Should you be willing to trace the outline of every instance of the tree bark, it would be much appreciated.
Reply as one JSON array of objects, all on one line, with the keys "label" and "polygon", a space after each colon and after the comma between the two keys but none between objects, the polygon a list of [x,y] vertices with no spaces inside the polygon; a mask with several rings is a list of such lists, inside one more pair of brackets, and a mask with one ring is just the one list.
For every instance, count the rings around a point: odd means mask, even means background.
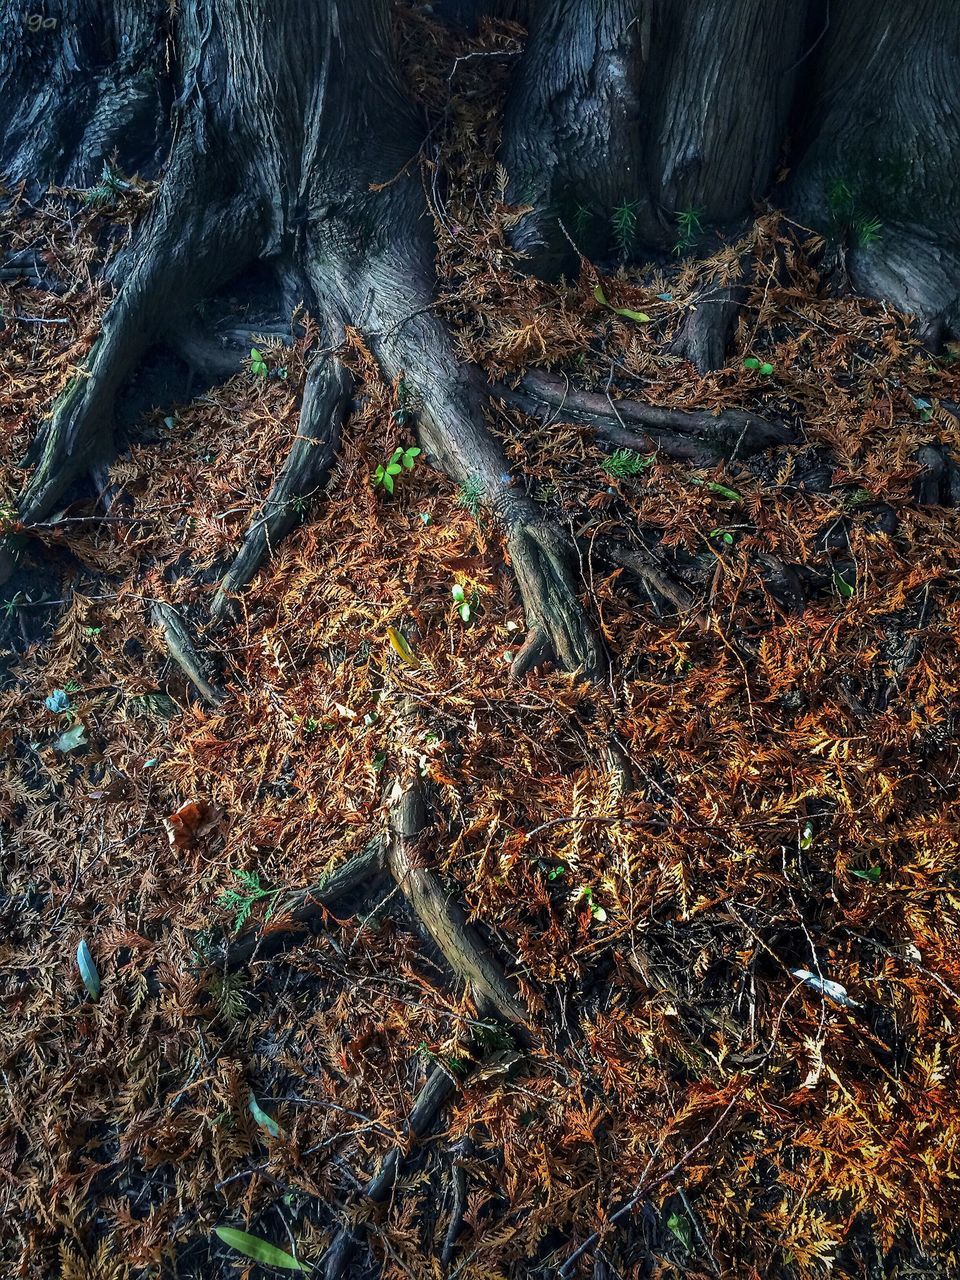
[{"label": "tree bark", "polygon": [[0,170],[10,182],[90,186],[115,150],[120,169],[152,171],[160,160],[166,136],[165,85],[162,71],[169,6],[161,0],[62,0],[54,7],[35,0],[9,0],[0,14],[0,97],[7,112],[0,144]]},{"label": "tree bark", "polygon": [[960,334],[960,8],[930,0],[901,5],[897,0],[880,0],[872,5],[819,6],[818,18],[823,36],[810,72],[812,86],[803,121],[802,154],[790,187],[790,204],[800,218],[824,233],[856,291],[890,301],[897,308],[916,314],[924,335],[935,345],[945,334]]}]

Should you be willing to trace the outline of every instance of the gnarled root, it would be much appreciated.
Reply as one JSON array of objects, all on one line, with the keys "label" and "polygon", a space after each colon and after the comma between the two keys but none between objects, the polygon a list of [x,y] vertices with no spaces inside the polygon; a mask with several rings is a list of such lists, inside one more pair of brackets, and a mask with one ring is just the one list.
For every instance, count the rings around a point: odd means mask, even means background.
[{"label": "gnarled root", "polygon": [[334,459],[349,402],[352,380],[338,360],[325,361],[321,356],[313,363],[307,376],[297,435],[282,469],[258,518],[253,522],[233,563],[221,582],[212,607],[214,618],[224,617],[230,609],[230,598],[250,582],[272,550],[297,521],[297,503],[317,490]]},{"label": "gnarled root", "polygon": [[30,450],[24,464],[37,466],[21,497],[18,510],[25,525],[43,519],[77,476],[113,456],[113,402],[120,386],[149,347],[184,309],[244,267],[254,254],[259,233],[254,212],[237,201],[207,203],[191,155],[175,160],[132,256],[132,265],[105,317],[102,330],[82,374],[67,388]]},{"label": "gnarled root", "polygon": [[[383,1204],[388,1198],[396,1183],[404,1159],[414,1145],[428,1133],[442,1107],[457,1086],[448,1068],[439,1065],[434,1067],[415,1101],[405,1127],[406,1144],[392,1149],[384,1159],[378,1171],[366,1184],[361,1193],[361,1201],[371,1205]],[[353,1227],[344,1226],[334,1239],[323,1260],[323,1280],[341,1280],[349,1274],[348,1268],[364,1224],[359,1224]]]},{"label": "gnarled root", "polygon": [[698,297],[687,313],[669,348],[671,353],[689,361],[702,375],[723,366],[728,339],[737,314],[746,297],[746,281],[742,279],[734,284],[710,288]]},{"label": "gnarled root", "polygon": [[649,405],[633,399],[614,400],[600,393],[575,390],[562,378],[539,370],[525,375],[517,389],[498,385],[497,392],[503,399],[528,411],[541,414],[550,409],[552,419],[590,425],[603,437],[616,445],[648,452],[655,449],[671,457],[689,460],[699,465],[711,465],[732,454],[740,455],[794,442],[794,435],[787,426],[770,422],[746,410],[725,410],[718,414],[705,410],[686,410]]},{"label": "gnarled root", "polygon": [[577,598],[570,562],[572,549],[569,542],[555,526],[541,518],[531,501],[515,499],[505,522],[509,555],[525,608],[529,634],[511,667],[511,673],[517,678],[551,656],[567,671],[579,671],[590,679],[601,675],[607,660]]},{"label": "gnarled root", "polygon": [[424,865],[417,848],[418,839],[426,826],[427,807],[419,782],[412,780],[404,785],[396,783],[391,796],[390,826],[392,834],[387,848],[386,863],[395,880],[453,971],[470,987],[481,1015],[498,1017],[517,1026],[524,1026],[527,1013],[515,988],[492,953],[469,924],[462,909],[442,886],[437,876]]}]

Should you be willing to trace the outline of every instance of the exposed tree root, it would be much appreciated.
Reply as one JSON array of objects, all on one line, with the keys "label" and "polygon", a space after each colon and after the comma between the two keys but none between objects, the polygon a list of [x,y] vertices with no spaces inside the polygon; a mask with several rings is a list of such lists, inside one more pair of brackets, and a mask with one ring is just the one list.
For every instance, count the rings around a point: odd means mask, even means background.
[{"label": "exposed tree root", "polygon": [[454,1254],[457,1240],[462,1230],[467,1204],[467,1181],[464,1163],[473,1153],[473,1144],[469,1136],[465,1135],[454,1147],[451,1153],[452,1161],[450,1180],[450,1215],[441,1255],[441,1264],[449,1267]]},{"label": "exposed tree root", "polygon": [[339,361],[317,358],[308,372],[297,434],[286,461],[259,516],[251,526],[233,563],[221,582],[212,607],[214,617],[223,617],[230,608],[230,597],[248,585],[272,550],[298,520],[298,504],[318,489],[335,456],[350,396],[352,380]]},{"label": "exposed tree root", "polygon": [[699,296],[689,310],[670,346],[671,353],[689,361],[703,375],[724,365],[726,348],[734,321],[747,293],[746,280],[742,278],[739,282],[709,289]]},{"label": "exposed tree root", "polygon": [[[28,525],[46,517],[75,478],[97,464],[113,459],[113,410],[116,393],[147,350],[191,305],[246,265],[256,250],[258,219],[253,209],[239,200],[205,200],[194,157],[186,153],[174,160],[132,257],[121,262],[115,273],[127,272],[119,292],[104,318],[102,330],[84,369],[62,395],[26,457],[25,464],[37,466],[18,503],[21,520]],[[199,187],[201,198],[184,209],[185,194]]]},{"label": "exposed tree root", "polygon": [[165,602],[158,601],[153,604],[152,613],[154,621],[163,631],[167,647],[171,657],[195,687],[205,702],[212,706],[218,705],[224,699],[225,694],[208,680],[206,673],[206,664],[198,652],[191,636],[177,611]]},{"label": "exposed tree root", "polygon": [[[684,614],[692,612],[696,605],[696,599],[688,589],[673,578],[647,554],[621,543],[598,539],[597,549],[602,556],[627,569],[648,589],[656,593],[674,606],[677,611]],[[696,619],[702,623],[706,621],[699,613]]]},{"label": "exposed tree root", "polygon": [[740,455],[794,442],[794,433],[784,425],[772,423],[746,410],[725,410],[717,415],[707,410],[683,410],[649,405],[633,399],[612,400],[599,393],[576,390],[560,377],[539,370],[525,376],[517,389],[499,385],[496,392],[508,402],[540,415],[547,408],[554,420],[566,420],[592,426],[600,435],[621,447],[631,447],[643,451],[660,450],[668,456],[689,460],[702,465],[714,464],[726,456]]},{"label": "exposed tree root", "polygon": [[[406,1145],[394,1147],[384,1159],[377,1172],[366,1184],[360,1194],[360,1205],[370,1207],[384,1203],[389,1197],[397,1181],[403,1161],[410,1151],[429,1131],[442,1107],[457,1086],[448,1068],[439,1065],[434,1067],[416,1099],[405,1127]],[[342,1227],[331,1244],[322,1262],[324,1280],[341,1280],[348,1275],[353,1254],[365,1229],[365,1223]]]},{"label": "exposed tree root", "polygon": [[467,922],[463,910],[443,887],[437,876],[424,866],[416,845],[426,826],[427,809],[422,789],[416,780],[396,785],[390,798],[390,823],[392,835],[386,853],[386,865],[417,915],[455,973],[469,986],[482,1016],[495,1016],[519,1027],[526,1025],[528,1014],[515,988],[476,931]]},{"label": "exposed tree root", "polygon": [[209,967],[230,972],[238,970],[255,960],[267,960],[286,950],[298,945],[308,937],[316,925],[353,895],[371,885],[384,869],[382,840],[378,837],[362,852],[314,886],[292,894],[265,925],[250,930],[210,951],[207,960]]}]

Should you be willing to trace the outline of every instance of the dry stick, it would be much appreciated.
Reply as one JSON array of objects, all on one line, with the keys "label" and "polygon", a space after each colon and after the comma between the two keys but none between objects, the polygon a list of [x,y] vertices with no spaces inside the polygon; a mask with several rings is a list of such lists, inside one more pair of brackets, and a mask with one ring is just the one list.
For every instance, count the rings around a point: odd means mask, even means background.
[{"label": "dry stick", "polygon": [[[388,1198],[396,1182],[402,1162],[409,1151],[430,1128],[442,1106],[456,1086],[453,1077],[445,1067],[435,1066],[416,1099],[405,1128],[406,1147],[396,1146],[387,1154],[376,1174],[367,1182],[361,1193],[362,1199],[374,1204],[381,1204]],[[365,1224],[360,1223],[352,1227],[344,1227],[338,1232],[325,1256],[323,1274],[324,1280],[341,1280],[347,1275],[351,1258]]]},{"label": "dry stick", "polygon": [[224,700],[224,693],[208,681],[204,673],[204,664],[196,649],[193,640],[175,609],[164,601],[158,601],[153,604],[152,613],[154,623],[162,628],[170,655],[190,681],[194,684],[204,701],[214,707]]},{"label": "dry stick", "polygon": [[353,892],[371,883],[383,869],[383,843],[378,837],[359,854],[315,885],[292,894],[276,914],[268,929],[262,927],[249,930],[232,941],[228,941],[210,953],[209,965],[230,972],[240,969],[255,959],[266,960],[297,944],[310,934],[311,928]]},{"label": "dry stick", "polygon": [[527,1020],[527,1012],[513,984],[474,928],[468,924],[463,910],[442,886],[436,874],[425,867],[417,853],[416,842],[426,825],[426,807],[419,778],[403,784],[395,783],[390,798],[390,821],[392,836],[387,848],[386,863],[392,875],[452,969],[471,989],[480,1011],[496,1015],[517,1026],[523,1026]]}]

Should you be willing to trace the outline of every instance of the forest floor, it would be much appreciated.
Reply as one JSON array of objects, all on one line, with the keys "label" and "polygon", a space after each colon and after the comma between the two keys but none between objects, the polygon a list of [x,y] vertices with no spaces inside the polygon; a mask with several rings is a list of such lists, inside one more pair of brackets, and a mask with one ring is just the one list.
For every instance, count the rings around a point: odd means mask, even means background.
[{"label": "forest floor", "polygon": [[[347,1213],[369,1225],[351,1274],[478,1279],[553,1275],[592,1232],[602,1232],[573,1274],[609,1276],[957,1275],[960,967],[957,756],[960,511],[924,484],[918,449],[960,457],[960,363],[921,348],[906,317],[835,290],[822,278],[823,240],[765,210],[738,245],[637,270],[602,263],[559,285],[529,279],[506,245],[513,210],[492,157],[515,32],[505,26],[463,43],[412,17],[402,42],[410,81],[434,128],[421,159],[439,241],[440,304],[464,356],[501,382],[547,368],[582,386],[671,406],[748,409],[794,428],[800,443],[715,467],[610,452],[587,427],[535,420],[493,398],[489,422],[545,512],[580,538],[584,600],[611,654],[610,678],[596,686],[550,670],[508,678],[525,623],[497,526],[419,457],[388,494],[372,477],[397,447],[415,444],[416,404],[382,380],[355,334],[343,353],[361,386],[331,478],[245,596],[238,621],[206,625],[215,585],[288,449],[317,330],[302,314],[292,347],[252,331],[264,364],[182,403],[153,405],[149,369],[133,392],[106,519],[90,490],[76,489],[59,517],[32,532],[0,622],[11,650],[0,695],[0,810],[6,826],[0,887],[0,966],[8,1010],[0,1031],[4,1275],[85,1280],[242,1274],[246,1263],[213,1230],[237,1226],[315,1265]],[[34,204],[17,194],[1,217],[6,255],[35,254],[36,279],[2,279],[2,498],[8,508],[24,478],[15,460],[95,337],[109,293],[100,271],[150,195],[141,187],[94,204],[57,192]],[[219,938],[283,923],[283,902],[360,853],[384,826],[384,793],[411,771],[429,787],[433,810],[420,848],[513,974],[530,1011],[526,1044],[484,1024],[387,878],[351,909],[328,913],[305,943],[231,973],[208,960]],[[704,377],[666,351],[689,299],[729,278],[743,252],[755,271],[723,368]],[[416,1093],[437,1063],[448,1067],[456,1090],[382,1207],[363,1205],[357,1190],[399,1142]],[[159,600],[188,620],[224,699],[208,706],[171,660],[151,606]],[[612,535],[649,553],[683,580],[696,604],[682,610],[589,550]],[[438,1262],[461,1187],[466,1199],[449,1266]],[[101,988],[93,1000],[76,960],[85,942]]]}]

